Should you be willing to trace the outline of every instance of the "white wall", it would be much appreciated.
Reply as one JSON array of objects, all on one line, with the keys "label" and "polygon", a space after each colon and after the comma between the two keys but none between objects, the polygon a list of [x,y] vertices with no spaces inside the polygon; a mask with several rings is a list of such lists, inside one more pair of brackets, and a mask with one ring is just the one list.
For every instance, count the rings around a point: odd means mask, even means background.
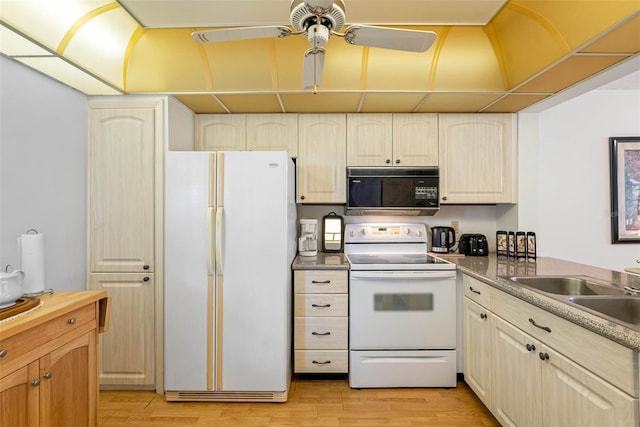
[{"label": "white wall", "polygon": [[635,267],[640,255],[640,244],[611,244],[611,222],[608,138],[614,136],[640,136],[640,90],[594,90],[536,114],[521,114],[519,123],[520,131],[520,186],[519,223],[521,228],[530,226],[538,232],[538,252],[540,256],[549,256],[621,271],[628,267]]},{"label": "white wall", "polygon": [[60,290],[86,290],[86,116],[85,95],[0,54],[0,206],[0,269],[10,264],[17,268],[20,264],[17,247],[17,237],[29,229],[35,229],[44,234],[45,244],[45,286]]}]

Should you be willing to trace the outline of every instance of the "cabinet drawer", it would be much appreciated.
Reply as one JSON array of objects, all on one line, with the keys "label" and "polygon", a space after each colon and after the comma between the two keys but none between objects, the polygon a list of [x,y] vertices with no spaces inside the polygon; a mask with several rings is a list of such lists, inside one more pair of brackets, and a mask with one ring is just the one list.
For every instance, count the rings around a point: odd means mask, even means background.
[{"label": "cabinet drawer", "polygon": [[493,312],[535,338],[540,340],[565,356],[613,384],[635,398],[639,396],[638,373],[638,361],[632,350],[540,308],[500,291],[492,294]]},{"label": "cabinet drawer", "polygon": [[348,372],[348,350],[296,350],[294,357],[294,372],[299,373],[344,373]]},{"label": "cabinet drawer", "polygon": [[294,315],[297,317],[307,316],[318,317],[325,317],[348,316],[348,294],[296,294],[294,303],[295,305]]},{"label": "cabinet drawer", "polygon": [[296,350],[311,349],[348,349],[348,318],[344,317],[335,318],[327,317],[295,317],[294,336],[295,343],[294,347]]},{"label": "cabinet drawer", "polygon": [[467,275],[463,275],[463,281],[464,295],[473,301],[489,309],[491,308],[491,304],[490,291],[491,286],[480,281],[474,278]]},{"label": "cabinet drawer", "polygon": [[337,270],[328,270],[324,271],[318,270],[296,270],[294,273],[294,290],[296,294],[305,293],[348,293],[348,275],[347,271]]},{"label": "cabinet drawer", "polygon": [[23,356],[27,353],[42,346],[60,336],[68,332],[72,331],[89,322],[95,320],[96,312],[96,306],[91,304],[63,315],[0,342],[0,351],[3,355],[0,360],[4,366],[9,366],[10,363]]}]

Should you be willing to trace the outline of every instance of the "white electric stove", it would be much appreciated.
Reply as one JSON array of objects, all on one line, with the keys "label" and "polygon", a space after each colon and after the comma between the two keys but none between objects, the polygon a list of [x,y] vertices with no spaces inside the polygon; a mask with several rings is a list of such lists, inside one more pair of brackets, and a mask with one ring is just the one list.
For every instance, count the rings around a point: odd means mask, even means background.
[{"label": "white electric stove", "polygon": [[350,366],[349,383],[352,388],[384,387],[456,387],[456,277],[455,264],[427,255],[427,232],[424,224],[409,224],[403,223],[377,224],[346,224],[344,252],[350,264],[349,320],[350,338]]}]

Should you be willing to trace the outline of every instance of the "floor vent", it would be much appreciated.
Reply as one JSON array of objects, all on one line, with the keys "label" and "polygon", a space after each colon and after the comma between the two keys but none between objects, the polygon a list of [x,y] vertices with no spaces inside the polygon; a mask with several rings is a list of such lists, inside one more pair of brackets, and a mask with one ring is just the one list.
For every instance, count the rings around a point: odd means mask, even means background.
[{"label": "floor vent", "polygon": [[288,390],[282,392],[260,391],[167,391],[165,397],[167,401],[190,401],[213,402],[287,402]]}]

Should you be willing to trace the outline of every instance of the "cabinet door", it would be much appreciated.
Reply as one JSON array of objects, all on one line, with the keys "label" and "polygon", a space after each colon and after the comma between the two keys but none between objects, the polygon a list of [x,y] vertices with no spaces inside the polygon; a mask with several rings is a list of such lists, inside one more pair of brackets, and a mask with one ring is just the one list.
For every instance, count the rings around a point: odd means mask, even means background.
[{"label": "cabinet door", "polygon": [[247,150],[258,151],[287,151],[290,157],[294,158],[298,157],[298,123],[297,114],[248,114],[246,118],[247,146]]},{"label": "cabinet door", "polygon": [[196,149],[207,151],[241,151],[246,150],[246,115],[242,114],[200,114],[195,116],[195,127]]},{"label": "cabinet door", "polygon": [[41,399],[40,413],[43,427],[92,426],[97,426],[97,401],[98,387],[95,376],[96,333],[92,331],[62,346],[40,359]]},{"label": "cabinet door", "polygon": [[40,391],[39,382],[39,363],[36,361],[15,371],[12,373],[0,378],[0,399],[2,411],[0,411],[0,426],[23,427],[39,427],[39,395]]},{"label": "cabinet door", "polygon": [[346,203],[346,114],[304,114],[299,116],[299,156],[297,164],[297,203]]},{"label": "cabinet door", "polygon": [[516,176],[516,155],[517,151],[516,114],[439,114],[439,151],[441,203],[517,203],[516,192],[517,187]]},{"label": "cabinet door", "polygon": [[89,179],[89,196],[90,272],[131,272],[154,271],[154,147],[156,136],[155,108],[89,109],[90,128]]},{"label": "cabinet door", "polygon": [[439,162],[438,157],[438,118],[437,114],[393,114],[393,164],[397,166],[438,166]]},{"label": "cabinet door", "polygon": [[106,290],[111,300],[111,307],[110,326],[108,331],[100,335],[99,355],[99,364],[98,368],[100,384],[153,385],[155,368],[154,353],[154,274],[90,274],[89,279],[89,289],[96,290]]},{"label": "cabinet door", "polygon": [[347,114],[347,166],[392,166],[393,149],[392,130],[392,114]]},{"label": "cabinet door", "polygon": [[538,355],[540,345],[524,333],[496,316],[493,316],[494,329],[493,338],[494,363],[493,367],[494,377],[494,414],[503,426],[543,426],[542,419],[541,390],[541,365]]},{"label": "cabinet door", "polygon": [[492,315],[488,310],[468,299],[464,297],[464,332],[465,366],[464,379],[482,401],[488,409],[492,409],[491,397],[493,376],[492,363],[493,354],[492,343],[492,328],[491,330]]},{"label": "cabinet door", "polygon": [[542,389],[543,421],[541,425],[550,426],[609,426],[630,427],[638,425],[638,401],[609,384],[558,353],[545,347],[542,351],[545,356],[546,360],[537,362],[543,365],[542,372]]}]

